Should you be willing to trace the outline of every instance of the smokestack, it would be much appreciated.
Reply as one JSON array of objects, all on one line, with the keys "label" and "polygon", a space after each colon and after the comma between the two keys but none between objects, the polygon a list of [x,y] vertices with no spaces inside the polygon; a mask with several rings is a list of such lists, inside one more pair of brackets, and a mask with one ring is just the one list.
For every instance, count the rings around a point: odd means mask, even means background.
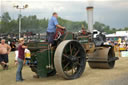
[{"label": "smokestack", "polygon": [[88,28],[89,32],[91,32],[92,34],[93,30],[93,6],[89,6],[85,9],[87,9],[87,13],[88,23]]}]

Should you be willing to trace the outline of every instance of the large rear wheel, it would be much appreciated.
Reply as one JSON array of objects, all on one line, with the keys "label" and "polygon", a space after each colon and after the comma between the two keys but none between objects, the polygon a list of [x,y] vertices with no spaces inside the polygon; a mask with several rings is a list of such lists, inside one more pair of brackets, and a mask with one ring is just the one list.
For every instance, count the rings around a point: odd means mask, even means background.
[{"label": "large rear wheel", "polygon": [[79,42],[70,40],[66,40],[62,42],[58,45],[58,46],[55,52],[54,60],[55,68],[58,74],[66,79],[74,79],[80,77],[82,73],[83,73],[85,68],[86,60],[85,52],[83,48]]}]

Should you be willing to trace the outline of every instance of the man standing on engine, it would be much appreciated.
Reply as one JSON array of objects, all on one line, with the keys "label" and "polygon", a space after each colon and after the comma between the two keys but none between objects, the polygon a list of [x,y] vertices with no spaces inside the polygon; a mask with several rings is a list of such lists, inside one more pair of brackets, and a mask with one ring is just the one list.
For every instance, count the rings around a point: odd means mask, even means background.
[{"label": "man standing on engine", "polygon": [[66,28],[58,24],[58,19],[57,21],[58,15],[56,12],[54,12],[51,18],[48,23],[47,34],[47,39],[49,44],[52,45],[54,44],[54,37],[56,30],[56,28],[59,28],[64,29]]}]

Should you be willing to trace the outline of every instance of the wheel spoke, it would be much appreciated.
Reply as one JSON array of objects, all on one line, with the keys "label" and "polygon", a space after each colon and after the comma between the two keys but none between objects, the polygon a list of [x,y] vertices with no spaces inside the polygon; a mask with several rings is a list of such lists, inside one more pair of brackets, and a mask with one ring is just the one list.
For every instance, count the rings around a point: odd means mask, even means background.
[{"label": "wheel spoke", "polygon": [[70,45],[70,54],[71,56],[73,52],[73,48],[71,43]]},{"label": "wheel spoke", "polygon": [[75,64],[80,66],[82,65],[78,62],[75,63]]},{"label": "wheel spoke", "polygon": [[73,74],[73,67],[72,69],[72,76]]},{"label": "wheel spoke", "polygon": [[[76,72],[76,71],[75,67],[76,69],[75,65],[74,68],[73,68],[75,72]],[[74,65],[74,64],[73,63],[73,65]]]},{"label": "wheel spoke", "polygon": [[74,72],[73,73],[74,68],[74,64],[73,63],[72,70],[72,76]]},{"label": "wheel spoke", "polygon": [[65,69],[70,63],[67,63],[64,67],[64,71]]},{"label": "wheel spoke", "polygon": [[69,59],[68,55],[64,54],[62,55],[67,58],[68,59]]},{"label": "wheel spoke", "polygon": [[75,67],[73,63],[72,70],[72,76],[74,74],[76,70],[75,71]]},{"label": "wheel spoke", "polygon": [[70,55],[72,55],[72,49],[73,51],[71,44],[70,45]]},{"label": "wheel spoke", "polygon": [[77,56],[80,50],[78,49],[76,53],[75,52],[74,56]]},{"label": "wheel spoke", "polygon": [[67,48],[65,48],[64,51],[64,53],[68,54],[67,53]]}]

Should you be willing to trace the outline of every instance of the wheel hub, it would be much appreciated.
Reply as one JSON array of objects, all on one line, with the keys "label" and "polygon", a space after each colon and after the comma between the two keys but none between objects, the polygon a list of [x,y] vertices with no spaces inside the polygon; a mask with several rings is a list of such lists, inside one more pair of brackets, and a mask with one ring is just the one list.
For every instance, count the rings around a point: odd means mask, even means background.
[{"label": "wheel hub", "polygon": [[72,61],[70,62],[76,62],[78,60],[75,56],[71,56],[70,60]]}]

